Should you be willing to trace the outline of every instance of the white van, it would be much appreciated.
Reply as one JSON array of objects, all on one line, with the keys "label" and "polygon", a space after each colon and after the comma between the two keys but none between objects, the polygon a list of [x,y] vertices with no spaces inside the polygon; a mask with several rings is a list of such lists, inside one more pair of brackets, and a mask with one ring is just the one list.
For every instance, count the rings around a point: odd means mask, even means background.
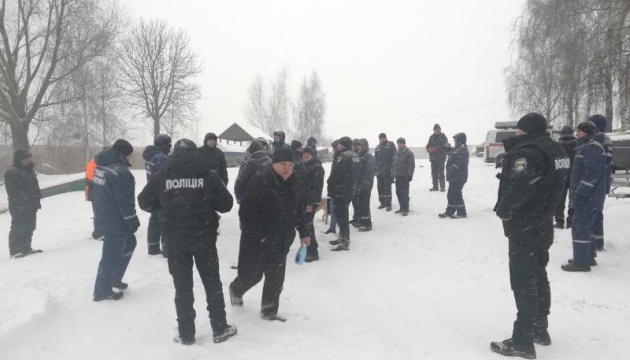
[{"label": "white van", "polygon": [[502,141],[516,135],[516,122],[512,121],[507,122],[495,122],[495,130],[488,131],[484,145],[484,161],[488,163],[494,163],[499,155],[504,153],[505,151]]}]

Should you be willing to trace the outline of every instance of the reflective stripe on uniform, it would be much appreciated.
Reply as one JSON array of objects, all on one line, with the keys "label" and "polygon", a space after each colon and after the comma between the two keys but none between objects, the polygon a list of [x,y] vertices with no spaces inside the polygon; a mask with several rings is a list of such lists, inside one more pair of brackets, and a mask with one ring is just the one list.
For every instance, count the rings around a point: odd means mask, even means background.
[{"label": "reflective stripe on uniform", "polygon": [[592,187],[594,187],[594,184],[587,182],[583,180],[579,183]]}]

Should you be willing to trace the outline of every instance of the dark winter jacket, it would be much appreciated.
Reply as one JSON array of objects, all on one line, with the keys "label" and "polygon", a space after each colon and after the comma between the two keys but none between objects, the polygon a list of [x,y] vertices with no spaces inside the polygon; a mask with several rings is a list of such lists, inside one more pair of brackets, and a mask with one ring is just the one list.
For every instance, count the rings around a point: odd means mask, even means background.
[{"label": "dark winter jacket", "polygon": [[233,205],[233,198],[216,172],[210,169],[207,156],[196,150],[178,150],[171,155],[167,162],[165,170],[153,177],[138,196],[139,205],[143,210],[151,212],[156,210],[160,211],[162,228],[170,251],[188,251],[199,247],[215,245],[207,239],[216,240],[219,217],[217,212],[225,213],[231,210]]},{"label": "dark winter jacket", "polygon": [[437,134],[433,133],[430,137],[426,146],[426,149],[429,154],[430,161],[444,162],[446,161],[448,140],[445,134],[441,132]]},{"label": "dark winter jacket", "polygon": [[608,182],[609,174],[606,161],[606,150],[603,143],[605,139],[602,133],[596,133],[590,134],[579,140],[575,152],[575,159],[571,170],[570,193],[570,207],[575,208],[585,206],[594,210],[599,210],[603,208]]},{"label": "dark winter jacket", "polygon": [[371,191],[373,186],[374,176],[376,168],[375,159],[369,152],[369,145],[366,139],[360,139],[359,142],[361,146],[361,152],[357,154],[359,157],[359,162],[357,166],[356,173],[355,185],[356,187],[355,192],[363,191]]},{"label": "dark winter jacket", "polygon": [[390,141],[386,141],[385,143],[379,143],[375,149],[376,173],[379,175],[391,175],[392,171],[392,167],[396,151],[396,147],[394,143]]},{"label": "dark winter jacket", "polygon": [[303,195],[306,206],[311,205],[315,212],[321,201],[321,197],[323,189],[325,171],[322,166],[321,161],[317,158],[313,158],[311,161],[303,163],[302,175],[303,181],[303,189],[304,193]]},{"label": "dark winter jacket", "polygon": [[[572,134],[563,134],[556,142],[562,147],[570,161],[572,166],[574,160],[575,152],[575,148],[577,145],[577,138]],[[570,177],[567,177],[567,184],[571,183],[570,182]]]},{"label": "dark winter jacket", "polygon": [[95,231],[104,234],[123,234],[136,231],[139,226],[139,221],[136,215],[135,204],[135,179],[127,167],[131,166],[124,155],[113,148],[98,153],[95,158],[97,166],[94,172],[92,199],[95,222]]},{"label": "dark winter jacket", "polygon": [[145,161],[145,166],[147,181],[150,181],[152,177],[158,173],[165,168],[168,157],[168,153],[170,146],[167,149],[166,147],[162,148],[152,145],[148,145],[145,149],[142,156]]},{"label": "dark winter jacket", "polygon": [[217,172],[226,186],[228,184],[228,180],[227,165],[225,157],[223,152],[216,146],[210,148],[207,144],[207,140],[205,140],[203,146],[199,149],[208,156],[209,164],[209,169],[213,170]]},{"label": "dark winter jacket", "polygon": [[401,148],[403,149],[398,149],[396,153],[392,170],[394,177],[404,177],[412,180],[415,169],[415,157],[413,153],[406,147]]},{"label": "dark winter jacket", "polygon": [[608,174],[606,178],[607,182],[606,190],[606,194],[610,193],[612,182],[612,176],[611,176],[614,172],[612,163],[614,150],[612,141],[608,135],[604,133],[600,133],[603,135],[603,141],[602,146],[603,144],[606,154],[606,166],[607,164],[606,173]]},{"label": "dark winter jacket", "polygon": [[271,165],[271,159],[261,150],[260,150],[253,153],[246,162],[241,165],[234,186],[234,192],[236,199],[239,205],[244,195],[247,185],[253,176]]},{"label": "dark winter jacket", "polygon": [[274,142],[272,144],[272,154],[280,148],[286,148],[291,149],[291,146],[285,142],[286,138],[285,132],[281,131],[277,131],[275,132],[274,133],[274,137],[279,135],[280,139],[280,140],[276,142],[274,138]]},{"label": "dark winter jacket", "polygon": [[355,194],[355,176],[356,168],[360,161],[358,155],[351,149],[347,149],[337,156],[332,165],[331,172],[327,180],[328,188],[328,196],[339,202],[350,203]]},{"label": "dark winter jacket", "polygon": [[14,164],[5,172],[5,185],[8,198],[9,211],[13,214],[24,212],[36,211],[41,208],[40,202],[41,198],[41,193],[35,171],[32,166],[22,166],[21,161],[22,157],[25,152],[17,150],[14,156]]},{"label": "dark winter jacket", "polygon": [[281,254],[287,254],[294,240],[296,227],[299,232],[301,238],[309,236],[311,229],[307,222],[292,184],[292,176],[286,181],[276,174],[272,167],[269,167],[252,178],[248,184],[239,209],[239,215],[241,230],[241,246],[259,252]]},{"label": "dark winter jacket", "polygon": [[570,165],[570,161],[560,146],[552,140],[548,133],[537,135],[527,135],[510,138],[503,141],[506,152],[500,177],[498,200],[494,210],[501,219],[508,219],[516,215],[523,215],[540,218],[552,217],[558,204]]},{"label": "dark winter jacket", "polygon": [[447,162],[446,163],[446,180],[452,183],[458,183],[463,184],[467,182],[468,176],[469,154],[468,148],[466,144],[459,144],[450,150]]}]

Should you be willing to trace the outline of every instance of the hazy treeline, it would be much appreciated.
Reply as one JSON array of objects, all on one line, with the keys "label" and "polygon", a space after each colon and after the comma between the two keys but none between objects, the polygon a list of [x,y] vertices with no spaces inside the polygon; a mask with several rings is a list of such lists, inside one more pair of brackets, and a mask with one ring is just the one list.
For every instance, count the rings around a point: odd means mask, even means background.
[{"label": "hazy treeline", "polygon": [[609,128],[630,129],[629,109],[630,105],[630,29],[628,22],[628,14],[630,10],[630,0],[526,0],[520,17],[516,20],[513,31],[513,57],[511,65],[506,69],[506,79],[511,109],[516,113],[539,111],[558,126],[567,124],[574,125],[584,120],[589,114],[602,113],[609,119]]}]

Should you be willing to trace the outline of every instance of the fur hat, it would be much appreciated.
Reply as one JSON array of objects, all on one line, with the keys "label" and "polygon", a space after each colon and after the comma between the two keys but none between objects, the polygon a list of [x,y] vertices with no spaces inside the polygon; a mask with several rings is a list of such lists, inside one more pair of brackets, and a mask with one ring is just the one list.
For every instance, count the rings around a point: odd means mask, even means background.
[{"label": "fur hat", "polygon": [[291,143],[291,149],[295,151],[296,150],[300,149],[303,146],[301,142],[296,140],[293,140]]},{"label": "fur hat", "polygon": [[582,131],[588,134],[590,134],[596,131],[597,127],[595,124],[589,121],[586,121],[579,124],[578,123],[577,129]]},{"label": "fur hat", "polygon": [[591,122],[596,125],[596,126],[601,132],[605,132],[607,125],[607,120],[605,116],[599,114],[595,114],[590,116],[587,121]]},{"label": "fur hat", "polygon": [[278,149],[272,154],[272,163],[285,162],[290,162],[292,163],[294,159],[292,150],[286,147],[282,147]]},{"label": "fur hat", "polygon": [[189,139],[184,138],[177,141],[174,146],[174,150],[177,151],[183,150],[188,151],[192,151],[197,150],[197,146],[196,145],[193,141]]},{"label": "fur hat", "polygon": [[343,137],[339,139],[339,144],[343,145],[345,150],[350,150],[352,147],[352,139],[346,136]]}]

